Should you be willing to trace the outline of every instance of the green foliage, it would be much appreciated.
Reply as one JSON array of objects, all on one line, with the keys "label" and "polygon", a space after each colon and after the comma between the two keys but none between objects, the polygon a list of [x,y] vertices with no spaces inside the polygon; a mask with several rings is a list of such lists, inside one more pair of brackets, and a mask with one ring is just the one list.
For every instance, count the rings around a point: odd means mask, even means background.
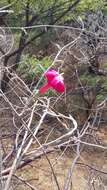
[{"label": "green foliage", "polygon": [[63,19],[64,21],[68,20],[67,21],[76,19],[77,21],[78,16],[81,16],[82,19],[84,19],[84,13],[91,11],[92,12],[97,12],[98,10],[102,10],[105,14],[107,9],[106,7],[103,0],[81,0],[78,5],[77,5],[72,13],[71,12],[66,15],[65,16]]},{"label": "green foliage", "polygon": [[96,97],[97,102],[101,102],[100,101],[104,100],[104,95],[100,94],[99,93]]},{"label": "green foliage", "polygon": [[33,80],[34,77],[40,78],[43,72],[51,65],[52,61],[49,57],[44,57],[44,58],[40,60],[35,57],[31,56],[30,57],[27,53],[26,55],[23,55],[22,58],[21,62],[17,70],[20,74],[22,76],[26,79],[29,80]]},{"label": "green foliage", "polygon": [[81,12],[89,10],[88,11],[90,10],[95,11],[97,11],[99,9],[103,9],[104,7],[104,1],[102,0],[81,0],[78,6],[77,7],[77,11]]},{"label": "green foliage", "polygon": [[1,0],[0,2],[0,6],[1,8],[7,5],[7,0]]},{"label": "green foliage", "polygon": [[[101,101],[107,96],[107,80],[106,79],[103,79],[102,84],[101,84],[101,88],[98,94],[100,96],[96,98],[98,99]],[[101,99],[101,100],[100,100]]]},{"label": "green foliage", "polygon": [[103,63],[102,66],[103,69],[107,69],[107,63]]},{"label": "green foliage", "polygon": [[102,89],[107,92],[107,81],[105,80],[102,85]]},{"label": "green foliage", "polygon": [[[12,4],[11,8],[14,12],[14,14],[10,14],[8,19],[9,19],[11,24],[14,24],[10,26],[24,26],[25,24],[26,15],[25,13],[27,5],[28,1],[29,2],[30,14],[29,18],[31,19],[34,15],[37,15],[37,20],[36,24],[48,24],[53,20],[55,20],[62,15],[63,11],[68,9],[74,1],[71,2],[70,0],[69,1],[61,0],[41,0],[43,1],[37,0],[17,0],[1,0],[0,3],[0,7],[8,5],[9,3]],[[107,9],[105,5],[104,7],[104,1],[102,0],[81,0],[79,4],[78,4],[72,12],[71,11],[66,14],[65,15],[59,22],[64,22],[67,20],[71,20],[75,18],[80,15],[82,16],[82,13],[88,10],[95,11],[98,9],[102,10]]]},{"label": "green foliage", "polygon": [[94,76],[93,74],[93,76],[89,74],[85,73],[84,74],[80,76],[80,79],[84,86],[85,83],[85,85],[94,86],[96,83],[100,78],[99,76]]},{"label": "green foliage", "polygon": [[91,87],[95,87],[97,83],[98,80],[100,83],[100,87],[98,91],[96,91],[96,100],[98,103],[104,100],[107,94],[107,82],[106,77],[95,75],[91,75],[87,73],[85,73],[81,75],[80,78],[81,81],[83,86],[87,86],[86,85]]},{"label": "green foliage", "polygon": [[[37,80],[33,82],[35,83],[32,88],[32,89],[35,94],[37,93],[37,89],[35,89],[36,84],[39,82],[39,86],[38,88],[42,86],[46,82],[44,78],[42,78],[42,74],[43,74],[45,70],[47,70],[52,63],[52,61],[49,57],[45,57],[40,60],[33,56],[29,56],[28,54],[22,56],[22,59],[18,68],[17,71],[22,78],[26,81],[27,81],[28,84],[31,84],[33,80]],[[45,94],[41,95],[43,94],[37,94],[40,96],[44,96],[44,95],[49,97],[50,96],[54,96],[58,94],[54,91],[55,90],[49,89],[45,92]]]},{"label": "green foliage", "polygon": [[[39,86],[42,86],[45,82],[46,81],[42,78],[41,77],[44,72],[44,71],[48,69],[52,62],[52,60],[48,57],[44,57],[44,58],[40,60],[35,57],[31,56],[30,56],[27,54],[22,56],[22,59],[18,68],[17,71],[21,76],[21,77],[27,81],[27,83],[32,83],[33,79],[36,79],[36,84],[39,80]],[[46,96],[52,96],[56,94],[56,92],[51,89],[50,89],[44,94],[43,93],[43,97],[44,95]],[[35,88],[36,85],[33,86],[34,93],[36,93],[37,90]],[[42,95],[38,95],[41,96],[42,96]]]},{"label": "green foliage", "polygon": [[[57,92],[53,89],[49,89],[43,94],[38,94],[40,97],[45,96],[50,97],[54,96],[54,98],[57,94]],[[36,94],[37,94],[37,90],[35,88],[33,92]],[[43,85],[42,83],[41,86]]]}]

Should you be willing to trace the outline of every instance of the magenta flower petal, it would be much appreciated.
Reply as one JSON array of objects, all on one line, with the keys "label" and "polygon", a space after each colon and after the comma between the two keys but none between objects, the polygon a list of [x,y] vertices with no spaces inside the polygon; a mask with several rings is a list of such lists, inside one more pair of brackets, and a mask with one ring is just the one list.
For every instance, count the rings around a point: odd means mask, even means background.
[{"label": "magenta flower petal", "polygon": [[48,82],[52,81],[54,78],[55,77],[59,75],[57,71],[53,70],[47,70],[49,71],[45,72],[44,76],[46,77]]},{"label": "magenta flower petal", "polygon": [[46,77],[47,81],[46,85],[45,83],[44,86],[39,89],[39,93],[44,93],[48,90],[46,89],[52,88],[56,90],[58,92],[63,93],[65,90],[64,80],[63,76],[60,75],[57,71],[53,70],[47,70],[49,71],[45,72],[44,76]]},{"label": "magenta flower petal", "polygon": [[55,78],[51,81],[50,86],[56,90],[58,92],[63,93],[65,90],[64,79],[61,75],[57,75],[59,76],[53,77]]},{"label": "magenta flower petal", "polygon": [[43,86],[39,89],[39,93],[41,93],[41,94],[46,92],[50,87],[49,83],[45,83],[47,84],[43,84],[45,85]]}]

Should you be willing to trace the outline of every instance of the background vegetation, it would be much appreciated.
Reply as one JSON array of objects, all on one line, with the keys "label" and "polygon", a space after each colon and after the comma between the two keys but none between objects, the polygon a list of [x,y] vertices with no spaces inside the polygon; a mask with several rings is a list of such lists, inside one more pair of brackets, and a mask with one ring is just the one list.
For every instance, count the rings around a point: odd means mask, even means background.
[{"label": "background vegetation", "polygon": [[[106,128],[107,122],[107,111],[106,105],[107,95],[107,2],[103,0],[23,0],[1,0],[0,3],[0,98],[0,176],[0,190],[6,190],[13,189],[17,190],[20,188],[24,190],[30,189],[35,190],[39,189],[43,190],[47,189],[70,190],[68,189],[82,190],[86,189],[93,190],[97,189],[100,190],[107,188],[106,177],[107,179],[107,165],[105,159],[107,144],[106,138],[107,136]],[[42,95],[38,94],[38,89],[46,82],[42,74],[49,68],[52,68],[64,74],[65,92],[60,94],[51,89]],[[81,181],[77,177],[77,175],[80,170]],[[95,155],[95,159],[92,161],[93,155]],[[84,171],[81,169],[84,165]]]}]

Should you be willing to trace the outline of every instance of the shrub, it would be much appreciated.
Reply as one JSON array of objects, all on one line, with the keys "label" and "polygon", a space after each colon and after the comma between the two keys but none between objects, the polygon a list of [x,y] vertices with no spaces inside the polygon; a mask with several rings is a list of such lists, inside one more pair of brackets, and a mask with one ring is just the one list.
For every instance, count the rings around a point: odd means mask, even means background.
[{"label": "shrub", "polygon": [[[35,56],[31,56],[27,54],[22,56],[22,59],[17,70],[17,71],[19,74],[26,82],[28,84],[31,86],[32,90],[36,91],[36,89],[35,88],[37,83],[39,83],[39,86],[43,85],[44,81],[45,82],[43,78],[42,79],[42,74],[43,74],[45,70],[47,70],[52,63],[52,59],[51,61],[50,57],[45,57],[41,59],[37,59]],[[53,92],[50,88],[45,94],[46,96],[50,96],[54,94],[56,93],[54,92],[53,94]]]}]

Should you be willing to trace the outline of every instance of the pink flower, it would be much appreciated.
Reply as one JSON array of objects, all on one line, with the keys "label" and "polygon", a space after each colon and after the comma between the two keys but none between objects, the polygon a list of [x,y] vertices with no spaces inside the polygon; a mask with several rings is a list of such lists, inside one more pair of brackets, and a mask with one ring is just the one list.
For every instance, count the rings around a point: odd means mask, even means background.
[{"label": "pink flower", "polygon": [[58,92],[63,93],[65,89],[64,84],[64,78],[60,75],[59,75],[55,77],[54,78],[51,82],[50,85],[51,83],[52,88],[53,88]]},{"label": "pink flower", "polygon": [[59,73],[57,71],[53,70],[47,70],[49,71],[45,72],[44,76],[46,77],[48,82],[52,81],[54,78],[55,77],[59,75]]},{"label": "pink flower", "polygon": [[53,88],[54,89],[58,92],[63,93],[65,89],[64,83],[64,79],[57,71],[53,70],[49,70],[43,75],[47,78],[47,82],[48,83],[44,84],[44,86],[39,89],[39,93],[45,93],[49,88]]}]

